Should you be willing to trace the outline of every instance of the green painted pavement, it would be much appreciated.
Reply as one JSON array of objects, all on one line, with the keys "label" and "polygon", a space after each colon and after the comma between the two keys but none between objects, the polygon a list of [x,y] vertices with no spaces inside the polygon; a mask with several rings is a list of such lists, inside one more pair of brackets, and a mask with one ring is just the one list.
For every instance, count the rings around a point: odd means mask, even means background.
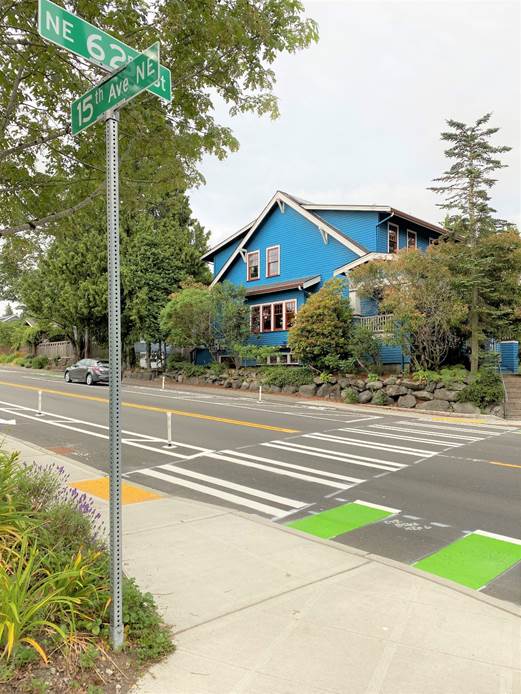
[{"label": "green painted pavement", "polygon": [[438,576],[446,578],[474,589],[480,589],[521,560],[521,545],[494,538],[472,533],[417,562],[413,566]]},{"label": "green painted pavement", "polygon": [[381,520],[393,514],[392,512],[363,505],[359,503],[353,502],[327,510],[317,514],[308,516],[289,523],[288,526],[325,539],[330,539],[355,529]]}]

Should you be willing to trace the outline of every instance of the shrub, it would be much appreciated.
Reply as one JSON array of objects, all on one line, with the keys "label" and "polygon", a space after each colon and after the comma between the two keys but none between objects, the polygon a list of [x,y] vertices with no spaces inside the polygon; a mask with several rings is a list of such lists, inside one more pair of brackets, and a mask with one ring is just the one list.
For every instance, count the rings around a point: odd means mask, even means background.
[{"label": "shrub", "polygon": [[226,365],[219,362],[214,361],[209,365],[208,370],[212,375],[219,376],[223,375],[227,370],[227,366]]},{"label": "shrub", "polygon": [[313,380],[313,372],[306,367],[275,366],[271,367],[265,367],[260,370],[260,379],[263,384],[282,387],[291,385],[298,387],[311,383]]},{"label": "shrub", "polygon": [[469,373],[462,365],[457,365],[455,366],[442,368],[440,371],[424,370],[418,370],[414,372],[412,376],[413,380],[424,382],[441,382],[445,385],[448,385],[452,382],[464,382],[469,375]]},{"label": "shrub", "polygon": [[464,388],[459,394],[459,400],[465,402],[471,402],[482,409],[486,407],[502,401],[504,397],[503,387],[501,377],[493,371],[486,369],[479,372],[475,380]]},{"label": "shrub", "polygon": [[43,369],[47,367],[49,362],[49,361],[48,357],[44,355],[40,355],[40,356],[33,357],[32,362],[32,368],[37,369]]},{"label": "shrub", "polygon": [[167,356],[166,365],[167,370],[174,370],[179,367],[180,364],[184,363],[183,355],[177,352],[176,352],[172,352]]},{"label": "shrub", "polygon": [[156,660],[173,651],[174,647],[170,630],[161,620],[154,602],[153,597],[150,593],[142,593],[133,579],[125,577],[123,583],[123,622],[127,630],[129,640],[137,645],[138,658],[142,661],[149,661]]},{"label": "shrub", "polygon": [[347,388],[344,394],[344,400],[346,403],[353,404],[359,403],[359,397],[357,391],[352,388]]},{"label": "shrub", "polygon": [[388,397],[384,391],[382,390],[378,390],[374,395],[372,400],[373,404],[381,405],[385,405],[388,404]]},{"label": "shrub", "polygon": [[24,366],[26,361],[26,358],[24,357],[15,357],[12,361],[11,363],[14,365],[20,366]]},{"label": "shrub", "polygon": [[189,377],[202,376],[207,372],[207,367],[200,365],[193,364],[189,362],[172,362],[173,366],[169,367],[174,371],[181,371],[185,375]]},{"label": "shrub", "polygon": [[374,382],[379,380],[379,378],[378,374],[374,373],[368,373],[367,376],[367,381],[370,382]]}]

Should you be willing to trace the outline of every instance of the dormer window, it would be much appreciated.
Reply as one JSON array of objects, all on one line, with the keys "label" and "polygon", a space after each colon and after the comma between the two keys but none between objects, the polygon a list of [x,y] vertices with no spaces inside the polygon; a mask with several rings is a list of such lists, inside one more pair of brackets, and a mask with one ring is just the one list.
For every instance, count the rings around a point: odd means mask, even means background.
[{"label": "dormer window", "polygon": [[266,250],[266,277],[272,277],[280,275],[280,246],[278,245],[276,246],[268,247]]},{"label": "dormer window", "polygon": [[388,253],[398,253],[398,240],[399,228],[397,224],[388,223]]},{"label": "dormer window", "polygon": [[247,281],[251,281],[259,279],[260,275],[260,251],[254,251],[247,254]]}]

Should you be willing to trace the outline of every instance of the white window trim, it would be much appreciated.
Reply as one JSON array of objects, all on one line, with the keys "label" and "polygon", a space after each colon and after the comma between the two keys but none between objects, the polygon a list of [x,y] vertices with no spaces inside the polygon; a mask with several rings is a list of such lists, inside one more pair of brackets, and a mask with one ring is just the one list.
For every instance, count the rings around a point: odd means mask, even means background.
[{"label": "white window trim", "polygon": [[[388,223],[387,232],[388,230],[387,237],[387,253],[394,253],[398,251],[399,249],[399,225],[390,222]],[[390,250],[389,237],[389,232],[391,231],[391,227],[392,227],[396,234],[396,251],[391,252]]]},{"label": "white window trim", "polygon": [[[265,272],[265,277],[267,278],[280,276],[281,272],[281,258],[280,245],[278,244],[266,248],[265,257],[265,265],[266,263]],[[278,252],[278,274],[268,275],[269,269],[269,251],[277,248]]]},{"label": "white window trim", "polygon": [[[260,250],[256,250],[246,253],[246,266],[247,282],[256,281],[260,279],[261,275],[261,264],[260,260],[261,256],[260,254]],[[249,268],[250,270],[249,261],[249,256],[258,254],[258,277],[250,279],[249,274]]]},{"label": "white window trim", "polygon": [[[273,333],[278,333],[290,330],[287,327],[286,304],[293,301],[295,308],[294,314],[296,317],[298,310],[298,303],[296,299],[285,299],[283,300],[250,305],[250,331],[252,334]],[[283,327],[280,329],[273,329],[274,321],[274,304],[283,304]],[[271,320],[272,330],[263,330],[262,310],[266,306],[271,306]],[[259,325],[259,333],[252,333],[252,309],[259,307],[260,311],[259,318],[260,318]]]},{"label": "white window trim", "polygon": [[407,229],[406,232],[406,247],[409,251],[409,234],[410,234],[414,235],[415,241],[414,250],[418,250],[418,245],[417,232],[411,229]]},{"label": "white window trim", "polygon": [[438,238],[434,237],[429,237],[429,244],[427,245],[431,246],[438,242]]}]

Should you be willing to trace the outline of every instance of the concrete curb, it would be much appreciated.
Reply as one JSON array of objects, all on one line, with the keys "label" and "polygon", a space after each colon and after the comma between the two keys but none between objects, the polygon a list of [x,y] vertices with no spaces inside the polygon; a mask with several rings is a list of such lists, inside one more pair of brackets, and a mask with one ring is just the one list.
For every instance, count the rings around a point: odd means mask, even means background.
[{"label": "concrete curb", "polygon": [[[182,498],[184,502],[208,508],[208,516],[221,515],[235,515],[249,522],[268,527],[272,530],[293,535],[301,540],[319,544],[349,555],[366,558],[368,562],[362,565],[372,562],[390,567],[467,596],[477,601],[517,617],[521,617],[521,608],[492,597],[440,577],[435,576],[398,561],[329,540],[306,534],[297,530],[245,512],[230,509],[205,502],[164,494],[144,485],[135,484],[142,489],[159,494],[165,499],[171,499]],[[33,449],[41,454],[50,455],[66,463],[85,470],[89,476],[108,476],[97,469],[85,464],[36,445],[27,443],[9,435],[4,435],[0,441],[16,450],[16,445],[22,445]],[[173,524],[166,524],[158,527],[169,527]],[[194,520],[185,522],[197,522]]]}]

